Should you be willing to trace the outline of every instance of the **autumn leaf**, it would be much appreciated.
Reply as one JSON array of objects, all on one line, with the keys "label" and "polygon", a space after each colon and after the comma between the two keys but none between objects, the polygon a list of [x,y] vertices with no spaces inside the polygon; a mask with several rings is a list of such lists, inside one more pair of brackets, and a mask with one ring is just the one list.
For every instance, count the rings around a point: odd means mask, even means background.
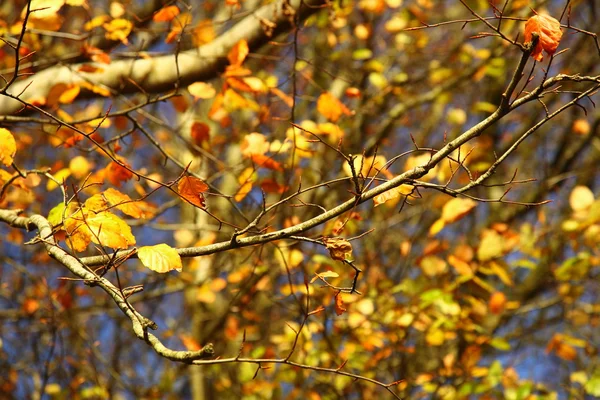
[{"label": "autumn leaf", "polygon": [[138,257],[144,266],[156,272],[165,273],[174,270],[180,272],[182,269],[182,263],[180,255],[177,252],[177,250],[163,243],[152,246],[145,246],[138,248]]},{"label": "autumn leaf", "polygon": [[577,212],[585,210],[589,208],[594,202],[594,195],[592,191],[586,186],[578,185],[572,191],[569,197],[569,203],[572,209]]},{"label": "autumn leaf", "polygon": [[488,305],[489,309],[492,314],[500,314],[504,311],[507,299],[503,292],[493,292],[489,300]]},{"label": "autumn leaf", "polygon": [[443,205],[441,217],[430,226],[429,234],[433,236],[443,229],[447,224],[455,222],[461,219],[469,213],[473,209],[476,207],[477,203],[473,200],[466,198],[454,198]]},{"label": "autumn leaf", "polygon": [[282,171],[284,170],[281,164],[278,162],[267,156],[265,155],[255,154],[251,156],[252,163],[253,161],[257,166],[262,167],[269,169],[278,171]]},{"label": "autumn leaf", "polygon": [[130,246],[135,245],[136,241],[132,234],[131,229],[124,221],[114,214],[109,212],[102,212],[95,214],[91,213],[85,221],[85,226],[90,230],[92,242],[104,246],[110,247],[114,249],[124,249]]},{"label": "autumn leaf", "polygon": [[4,128],[0,128],[0,162],[6,166],[10,166],[13,162],[16,151],[16,142],[11,132]]},{"label": "autumn leaf", "polygon": [[134,218],[140,218],[144,217],[144,213],[138,204],[138,202],[134,201],[126,194],[124,194],[114,188],[110,188],[102,193],[102,195],[110,205],[115,207],[124,213]]},{"label": "autumn leaf", "polygon": [[116,41],[120,41],[126,45],[129,43],[127,39],[133,28],[133,24],[129,21],[121,18],[118,18],[102,25],[106,31],[105,35],[107,39]]},{"label": "autumn leaf", "polygon": [[208,124],[201,122],[195,121],[191,127],[191,136],[193,143],[197,146],[202,147],[203,144],[209,141],[210,137],[210,128]]},{"label": "autumn leaf", "polygon": [[538,14],[528,19],[525,25],[524,39],[525,43],[531,43],[533,34],[535,33],[539,35],[539,40],[531,55],[536,61],[543,61],[543,56],[542,52],[545,51],[550,55],[554,54],[561,40],[562,34],[559,21],[552,17],[547,15]]},{"label": "autumn leaf", "polygon": [[172,20],[181,13],[177,6],[171,5],[173,6],[168,6],[163,8],[153,15],[153,18],[152,18],[154,22],[168,22]]},{"label": "autumn leaf", "polygon": [[216,91],[212,85],[213,84],[202,82],[195,82],[188,86],[188,90],[191,95],[196,99],[208,99],[212,98],[216,95]]},{"label": "autumn leaf", "polygon": [[343,293],[339,292],[335,295],[335,311],[338,316],[342,315],[347,310],[344,306],[344,303],[342,298],[342,294]]},{"label": "autumn leaf", "polygon": [[179,195],[192,204],[200,208],[206,208],[205,199],[203,193],[207,191],[210,188],[203,181],[195,177],[189,176],[184,176],[179,180],[177,188]]},{"label": "autumn leaf", "polygon": [[394,188],[374,197],[373,200],[375,206],[377,206],[387,202],[398,198],[401,196],[407,196],[411,194],[414,190],[414,186],[407,184],[403,184],[398,187]]},{"label": "autumn leaf", "polygon": [[339,277],[339,274],[333,271],[323,271],[325,272],[315,273],[315,277],[312,278],[310,282],[310,283],[314,283],[317,279],[336,278]]},{"label": "autumn leaf", "polygon": [[254,132],[246,135],[240,145],[241,154],[245,157],[250,158],[254,155],[263,155],[270,150],[270,144],[264,135],[259,133]]},{"label": "autumn leaf", "polygon": [[249,47],[247,42],[244,38],[234,45],[228,53],[227,57],[229,61],[232,66],[241,66],[245,59],[249,53]]},{"label": "autumn leaf", "polygon": [[112,160],[105,169],[105,176],[111,184],[115,186],[119,186],[133,177],[133,173],[130,171],[130,167],[127,163],[121,156],[116,158],[122,165]]},{"label": "autumn leaf", "polygon": [[342,114],[347,115],[352,115],[353,113],[339,100],[330,93],[328,92],[323,92],[319,97],[317,103],[317,109],[320,114],[326,118],[333,122],[337,122]]},{"label": "autumn leaf", "polygon": [[329,250],[331,257],[335,260],[339,260],[343,261],[351,257],[352,246],[347,240],[339,238],[324,238],[323,240],[327,249]]}]

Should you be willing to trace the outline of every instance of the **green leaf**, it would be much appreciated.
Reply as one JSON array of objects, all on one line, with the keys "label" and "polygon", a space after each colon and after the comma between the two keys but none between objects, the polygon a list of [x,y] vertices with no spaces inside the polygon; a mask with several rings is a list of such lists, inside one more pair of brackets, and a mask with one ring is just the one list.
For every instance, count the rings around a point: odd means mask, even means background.
[{"label": "green leaf", "polygon": [[64,202],[61,202],[50,210],[48,217],[48,221],[53,227],[62,224],[63,214],[66,207]]}]

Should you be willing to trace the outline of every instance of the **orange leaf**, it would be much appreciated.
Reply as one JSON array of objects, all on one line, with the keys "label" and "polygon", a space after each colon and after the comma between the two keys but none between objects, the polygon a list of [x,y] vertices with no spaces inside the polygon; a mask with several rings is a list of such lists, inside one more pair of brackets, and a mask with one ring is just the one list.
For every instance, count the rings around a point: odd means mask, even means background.
[{"label": "orange leaf", "polygon": [[501,314],[504,310],[506,303],[507,300],[505,294],[497,291],[492,294],[489,300],[488,306],[491,313],[496,314]]},{"label": "orange leaf", "polygon": [[231,65],[241,66],[245,59],[249,53],[249,49],[248,44],[246,40],[242,39],[237,43],[233,46],[229,52],[227,57]]},{"label": "orange leaf", "polygon": [[260,167],[262,167],[273,170],[279,171],[283,171],[283,168],[281,164],[268,156],[259,154],[254,154],[251,156],[251,160]]},{"label": "orange leaf", "polygon": [[163,273],[173,270],[180,271],[182,270],[182,262],[180,256],[175,249],[165,244],[160,244],[153,246],[143,246],[138,249],[138,257],[144,266],[156,272]]},{"label": "orange leaf", "polygon": [[114,206],[125,214],[130,216],[134,218],[141,218],[145,215],[143,211],[138,204],[138,202],[132,200],[128,195],[124,194],[117,190],[113,188],[108,188],[102,195],[111,206]]},{"label": "orange leaf", "polygon": [[562,37],[562,32],[560,26],[560,22],[551,16],[539,14],[541,15],[536,15],[527,20],[525,26],[524,39],[525,43],[531,42],[533,33],[537,33],[539,36],[539,41],[531,55],[536,61],[543,61],[543,56],[542,51],[546,51],[550,55],[554,55]]},{"label": "orange leaf", "polygon": [[178,185],[178,194],[192,204],[200,208],[206,208],[205,199],[202,193],[206,192],[210,188],[203,181],[197,178],[190,176],[184,176],[179,180]]},{"label": "orange leaf", "polygon": [[203,143],[208,141],[210,138],[210,127],[206,123],[198,122],[193,122],[191,129],[191,137],[195,145],[201,147]]},{"label": "orange leaf", "polygon": [[348,108],[329,92],[325,92],[319,96],[317,103],[317,108],[318,112],[326,118],[334,122],[338,120],[342,114],[348,115],[352,115],[352,112]]},{"label": "orange leaf", "polygon": [[341,292],[338,292],[335,297],[335,311],[338,316],[342,315],[347,310],[344,306],[344,303],[341,294]]},{"label": "orange leaf", "polygon": [[133,177],[133,173],[129,169],[128,170],[129,166],[122,158],[117,159],[124,165],[128,167],[126,168],[113,161],[105,168],[105,175],[109,182],[115,186],[120,186],[122,182],[126,182]]},{"label": "orange leaf", "polygon": [[16,151],[16,142],[12,133],[8,130],[4,128],[0,128],[0,161],[3,165],[8,166],[12,164]]},{"label": "orange leaf", "polygon": [[294,99],[290,96],[289,96],[279,89],[277,88],[270,88],[270,91],[282,100],[283,100],[286,105],[291,108],[294,104]]},{"label": "orange leaf", "polygon": [[178,15],[180,14],[180,11],[178,7],[173,5],[174,6],[168,6],[159,10],[155,15],[154,13],[153,20],[155,22],[168,22],[172,20]]}]

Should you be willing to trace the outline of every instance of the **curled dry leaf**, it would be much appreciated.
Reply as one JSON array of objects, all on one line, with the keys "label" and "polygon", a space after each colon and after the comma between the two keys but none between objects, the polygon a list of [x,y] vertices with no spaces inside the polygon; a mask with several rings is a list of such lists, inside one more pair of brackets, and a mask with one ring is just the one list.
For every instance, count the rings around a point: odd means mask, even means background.
[{"label": "curled dry leaf", "polygon": [[338,292],[335,297],[335,311],[338,316],[342,315],[347,310],[344,306],[344,302],[343,301],[341,292]]},{"label": "curled dry leaf", "polygon": [[532,17],[526,22],[524,36],[525,43],[531,42],[534,33],[539,34],[539,41],[531,55],[536,61],[543,61],[543,56],[542,51],[546,51],[550,55],[554,55],[562,37],[562,32],[560,26],[560,22],[551,16],[538,14]]},{"label": "curled dry leaf", "polygon": [[344,261],[351,256],[352,246],[347,240],[339,238],[325,238],[324,242],[331,255],[332,259]]}]

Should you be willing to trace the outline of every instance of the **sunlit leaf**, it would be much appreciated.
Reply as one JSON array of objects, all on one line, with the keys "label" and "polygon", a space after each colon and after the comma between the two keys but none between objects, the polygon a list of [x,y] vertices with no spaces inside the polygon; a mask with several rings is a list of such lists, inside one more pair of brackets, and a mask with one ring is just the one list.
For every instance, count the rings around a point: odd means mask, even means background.
[{"label": "sunlit leaf", "polygon": [[574,211],[581,211],[586,209],[590,207],[594,202],[594,195],[592,191],[588,187],[579,185],[574,188],[571,193],[569,197],[569,203],[571,207]]},{"label": "sunlit leaf", "polygon": [[330,93],[328,92],[323,92],[319,97],[317,103],[317,108],[318,112],[326,118],[335,123],[339,119],[342,114],[347,115],[352,115],[352,112],[339,100]]},{"label": "sunlit leaf", "polygon": [[153,18],[152,18],[154,22],[168,22],[172,20],[180,14],[180,11],[178,7],[174,5],[172,5],[163,8],[153,15]]},{"label": "sunlit leaf", "polygon": [[16,153],[16,142],[11,132],[4,128],[0,128],[0,162],[6,166],[10,166],[12,164],[14,157]]},{"label": "sunlit leaf", "polygon": [[539,35],[539,40],[531,55],[536,61],[543,61],[543,50],[551,56],[555,53],[562,37],[562,32],[560,26],[560,22],[551,16],[542,14],[538,14],[528,19],[525,25],[524,40],[526,44],[532,41],[532,35],[535,33]]},{"label": "sunlit leaf", "polygon": [[203,194],[209,189],[208,185],[201,180],[195,177],[191,176],[183,176],[179,181],[177,186],[179,195],[185,199],[192,204],[200,208],[206,208],[205,199]]},{"label": "sunlit leaf", "polygon": [[144,266],[156,272],[165,273],[174,270],[181,272],[182,268],[182,263],[181,258],[176,249],[172,248],[164,243],[152,246],[145,246],[138,248],[138,257]]},{"label": "sunlit leaf", "polygon": [[490,312],[494,314],[501,314],[504,310],[506,303],[507,300],[505,294],[502,292],[494,292],[491,296],[489,300],[488,305]]},{"label": "sunlit leaf", "polygon": [[241,66],[244,61],[249,53],[249,49],[248,44],[246,40],[242,39],[234,45],[228,53],[227,57],[229,61],[232,66]]},{"label": "sunlit leaf", "polygon": [[108,202],[112,206],[114,206],[125,214],[130,216],[134,218],[142,218],[145,214],[138,204],[138,202],[134,201],[126,194],[124,194],[113,188],[109,188],[101,194]]},{"label": "sunlit leaf", "polygon": [[216,91],[212,85],[213,84],[202,82],[195,82],[188,86],[188,90],[191,95],[196,99],[207,99],[212,98],[216,95]]}]

